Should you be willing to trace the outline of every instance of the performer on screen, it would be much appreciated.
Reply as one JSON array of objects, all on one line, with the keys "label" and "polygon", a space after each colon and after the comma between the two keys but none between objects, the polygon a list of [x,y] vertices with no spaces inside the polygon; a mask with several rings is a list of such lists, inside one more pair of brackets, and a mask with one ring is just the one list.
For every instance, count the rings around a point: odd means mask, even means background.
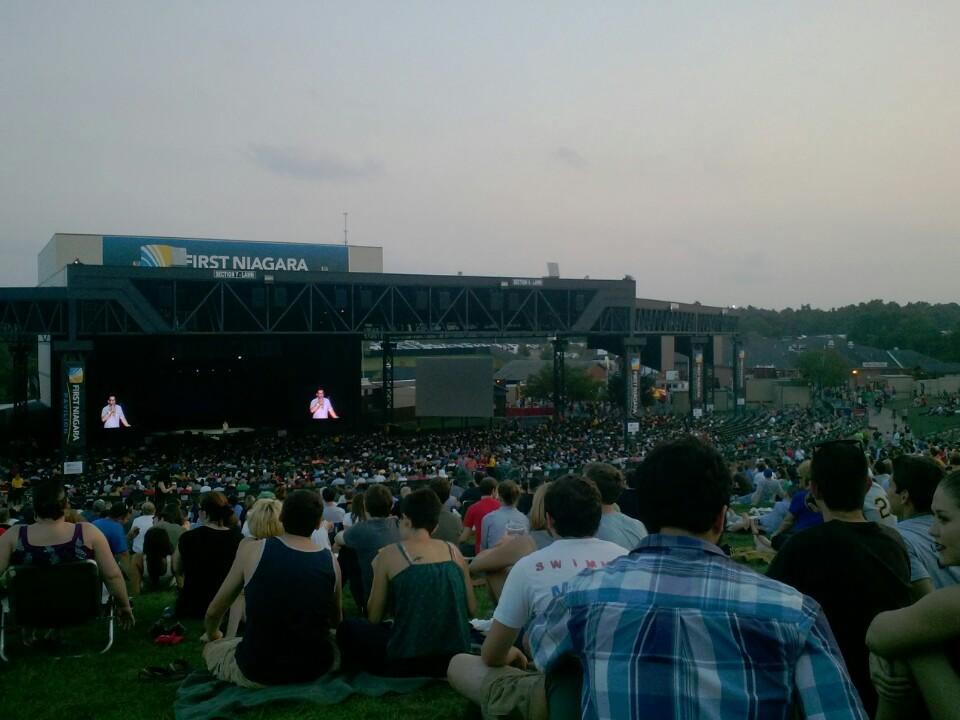
[{"label": "performer on screen", "polygon": [[325,397],[323,388],[317,388],[316,397],[310,402],[310,412],[313,419],[339,419],[329,399]]},{"label": "performer on screen", "polygon": [[121,424],[125,427],[131,427],[125,417],[122,407],[117,403],[114,395],[108,396],[108,403],[103,409],[101,413],[101,419],[104,429],[112,429],[119,428]]}]

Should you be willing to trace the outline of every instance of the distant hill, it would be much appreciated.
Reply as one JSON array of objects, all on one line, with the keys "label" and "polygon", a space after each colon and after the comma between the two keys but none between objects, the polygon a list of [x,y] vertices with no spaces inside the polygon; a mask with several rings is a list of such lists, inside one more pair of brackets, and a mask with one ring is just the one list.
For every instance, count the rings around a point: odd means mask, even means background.
[{"label": "distant hill", "polygon": [[918,369],[930,375],[939,375],[960,373],[960,362],[943,361],[911,350],[906,350],[895,347],[887,349],[858,344],[845,335],[824,335],[777,338],[767,338],[755,333],[748,333],[742,337],[747,357],[747,364],[751,367],[770,367],[785,369],[796,367],[796,360],[804,351],[829,349],[835,351],[845,359],[851,368],[869,368],[908,372]]},{"label": "distant hill", "polygon": [[[770,339],[809,337],[825,335],[844,336],[844,340],[875,349],[908,348],[921,356],[945,362],[960,362],[960,303],[934,304],[922,302],[903,304],[878,300],[824,310],[802,305],[799,309],[787,308],[779,311],[748,306],[739,311],[741,333],[752,333]],[[908,368],[916,365],[902,360]]]}]

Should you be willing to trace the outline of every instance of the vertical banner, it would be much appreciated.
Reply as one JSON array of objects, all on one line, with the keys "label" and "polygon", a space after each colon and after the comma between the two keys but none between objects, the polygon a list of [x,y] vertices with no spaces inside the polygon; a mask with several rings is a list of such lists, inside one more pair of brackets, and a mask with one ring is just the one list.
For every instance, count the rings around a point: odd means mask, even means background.
[{"label": "vertical banner", "polygon": [[735,391],[737,406],[745,406],[745,350],[739,349],[736,356],[735,381]]},{"label": "vertical banner", "polygon": [[693,350],[694,362],[693,375],[691,389],[691,406],[695,409],[702,408],[704,397],[704,358],[703,349],[698,347]]},{"label": "vertical banner", "polygon": [[85,364],[83,360],[63,360],[63,445],[65,450],[81,450],[85,445],[86,436],[85,417],[86,412],[85,381]]},{"label": "vertical banner", "polygon": [[630,356],[630,372],[629,376],[630,386],[630,415],[635,417],[640,415],[642,407],[641,394],[641,358],[638,356]]},{"label": "vertical banner", "polygon": [[707,412],[713,412],[715,408],[715,400],[714,387],[715,383],[714,376],[715,371],[713,365],[705,365],[704,378],[705,385],[704,392],[704,396]]}]

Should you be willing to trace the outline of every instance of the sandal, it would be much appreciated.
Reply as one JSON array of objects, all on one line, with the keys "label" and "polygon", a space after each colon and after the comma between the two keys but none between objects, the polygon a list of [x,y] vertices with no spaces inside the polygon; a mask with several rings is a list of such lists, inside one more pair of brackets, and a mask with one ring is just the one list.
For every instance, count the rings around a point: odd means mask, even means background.
[{"label": "sandal", "polygon": [[191,671],[189,664],[184,660],[178,659],[164,667],[158,666],[151,666],[141,669],[138,674],[138,679],[142,681],[182,681]]}]

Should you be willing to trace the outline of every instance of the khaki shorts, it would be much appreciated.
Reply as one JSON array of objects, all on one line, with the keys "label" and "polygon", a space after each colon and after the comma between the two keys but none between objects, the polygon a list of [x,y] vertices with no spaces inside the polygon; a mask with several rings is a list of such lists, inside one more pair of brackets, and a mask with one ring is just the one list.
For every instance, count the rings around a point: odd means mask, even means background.
[{"label": "khaki shorts", "polygon": [[209,672],[219,679],[247,688],[262,688],[266,686],[247,679],[240,670],[235,659],[236,650],[243,638],[227,638],[207,643],[204,647],[202,653]]},{"label": "khaki shorts", "polygon": [[480,706],[484,719],[508,719],[529,720],[533,718],[546,717],[545,677],[542,673],[522,670],[511,667],[503,667],[489,672],[482,685]]}]

